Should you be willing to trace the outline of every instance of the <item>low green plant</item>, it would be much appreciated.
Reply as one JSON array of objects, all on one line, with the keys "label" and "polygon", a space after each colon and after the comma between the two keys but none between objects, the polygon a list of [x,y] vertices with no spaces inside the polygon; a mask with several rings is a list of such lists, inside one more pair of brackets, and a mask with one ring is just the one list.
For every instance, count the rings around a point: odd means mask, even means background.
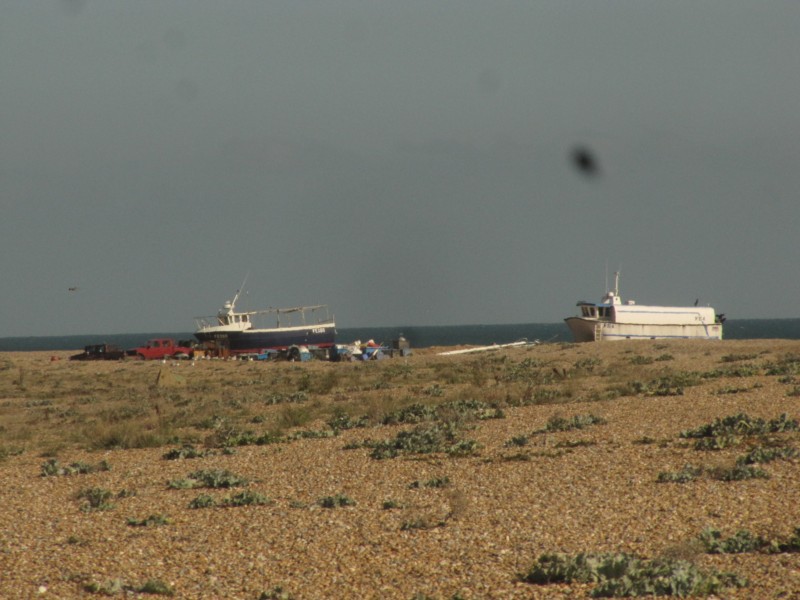
[{"label": "low green plant", "polygon": [[775,460],[786,460],[798,457],[800,454],[796,448],[792,446],[776,447],[768,447],[758,446],[753,448],[746,454],[737,458],[737,464],[746,465],[765,463],[771,462]]},{"label": "low green plant", "polygon": [[629,362],[634,365],[648,365],[653,363],[655,359],[652,357],[639,355],[635,355],[629,358]]},{"label": "low green plant", "polygon": [[505,367],[503,375],[498,377],[507,382],[522,381],[533,382],[541,379],[541,368],[545,365],[542,361],[529,357],[519,362],[508,363]]},{"label": "low green plant", "polygon": [[188,478],[180,480],[173,480],[168,483],[168,486],[173,489],[189,489],[202,487],[211,488],[227,488],[243,486],[249,482],[246,479],[236,475],[227,470],[198,470],[189,474]]},{"label": "low green plant", "polygon": [[309,439],[321,439],[335,437],[339,434],[338,430],[330,429],[325,429],[323,430],[302,430],[296,431],[286,436],[286,440]]},{"label": "low green plant", "polygon": [[644,445],[648,445],[657,443],[658,439],[648,436],[643,436],[633,440],[634,444]]},{"label": "low green plant", "polygon": [[263,402],[268,405],[275,405],[292,402],[303,401],[306,399],[305,395],[298,396],[296,395],[288,395],[280,393],[273,393],[263,399]]},{"label": "low green plant", "polygon": [[583,429],[589,426],[600,424],[605,424],[606,420],[602,418],[591,414],[585,415],[576,415],[570,418],[565,418],[558,416],[554,416],[550,418],[544,428],[534,433],[545,433],[569,431],[579,429]]},{"label": "low green plant", "polygon": [[574,365],[575,369],[583,371],[590,373],[594,371],[594,369],[602,364],[602,362],[599,358],[593,357],[589,357],[577,360]]},{"label": "low green plant", "polygon": [[646,396],[655,397],[682,396],[685,388],[695,386],[701,383],[702,379],[697,373],[691,372],[680,372],[665,376],[646,382],[635,381],[630,383],[629,386],[634,393]]},{"label": "low green plant", "polygon": [[464,457],[476,455],[482,446],[475,440],[462,439],[457,441],[445,450],[446,454],[451,457]]},{"label": "low green plant", "polygon": [[357,503],[347,496],[341,494],[337,494],[333,496],[327,496],[319,499],[318,504],[320,507],[330,509],[340,507],[353,506]]},{"label": "low green plant", "polygon": [[745,386],[726,386],[716,390],[714,395],[730,395],[748,392],[752,389]]},{"label": "low green plant", "polygon": [[422,487],[441,488],[447,487],[451,484],[449,477],[445,476],[430,479],[424,482],[420,482],[419,480],[412,482],[409,486],[410,489],[418,489]]},{"label": "low green plant", "polygon": [[555,403],[570,395],[569,390],[562,388],[553,388],[539,387],[535,388],[530,384],[524,391],[522,395],[519,399],[508,397],[505,402],[510,406],[525,406]]},{"label": "low green plant", "polygon": [[798,421],[790,418],[784,413],[777,418],[768,421],[760,418],[753,418],[744,413],[740,413],[722,418],[715,419],[712,423],[701,426],[695,429],[680,432],[680,438],[694,438],[715,437],[723,435],[754,435],[792,431],[797,431],[800,427]]},{"label": "low green plant", "polygon": [[527,452],[517,452],[512,454],[505,454],[500,457],[502,461],[507,462],[529,462],[532,458],[531,454]]},{"label": "low green plant", "polygon": [[170,480],[167,485],[169,489],[191,489],[203,486],[197,481],[193,479],[189,478],[180,479]]},{"label": "low green plant", "polygon": [[521,447],[525,446],[529,444],[529,437],[525,435],[518,435],[513,437],[504,443],[504,447]]},{"label": "low green plant", "polygon": [[658,474],[657,481],[659,483],[686,483],[694,480],[703,472],[702,468],[696,467],[690,464],[686,464],[682,469],[676,472],[662,472]]},{"label": "low green plant", "polygon": [[783,553],[800,553],[800,526],[794,530],[793,535],[786,539],[773,542],[769,551]]},{"label": "low green plant", "polygon": [[83,538],[74,535],[70,535],[66,540],[67,544],[81,546],[89,546],[89,541]]},{"label": "low green plant", "polygon": [[646,396],[658,397],[681,396],[684,394],[685,385],[679,383],[675,383],[671,378],[663,378],[646,384],[640,392],[641,393]]},{"label": "low green plant", "polygon": [[800,527],[795,529],[792,535],[785,538],[768,539],[753,534],[746,530],[741,530],[729,538],[723,538],[721,532],[712,528],[707,528],[701,532],[698,538],[707,553],[716,554],[726,554],[760,552],[769,553],[800,553]]},{"label": "low green plant", "polygon": [[192,445],[188,444],[178,448],[174,448],[165,453],[162,457],[166,460],[190,459],[197,458],[202,458],[208,455],[210,451],[204,450],[198,450]]},{"label": "low green plant", "polygon": [[292,596],[289,592],[284,590],[281,586],[276,586],[271,589],[263,592],[259,595],[257,600],[294,600],[294,596]]},{"label": "low green plant", "polygon": [[86,474],[105,471],[109,471],[111,467],[107,461],[102,460],[95,465],[82,462],[75,462],[65,465],[60,464],[58,460],[53,458],[48,460],[41,465],[41,476],[64,476],[76,474]]},{"label": "low green plant", "polygon": [[216,500],[212,496],[205,494],[201,494],[195,498],[189,503],[188,507],[192,509],[210,508],[216,506]]},{"label": "low green plant", "polygon": [[[12,456],[18,456],[24,453],[24,448],[17,446],[0,446],[0,461],[6,460],[8,458]],[[3,433],[2,428],[0,428],[0,433]]]},{"label": "low green plant", "polygon": [[422,390],[423,394],[433,397],[439,397],[443,395],[444,391],[438,384],[435,383],[430,386]]},{"label": "low green plant", "polygon": [[304,426],[316,418],[316,412],[313,407],[302,403],[307,399],[307,393],[303,391],[299,391],[292,394],[292,397],[298,396],[302,396],[302,401],[298,400],[284,406],[279,412],[277,416],[278,427],[281,429],[290,429]]},{"label": "low green plant", "polygon": [[387,414],[382,418],[382,423],[386,425],[406,423],[415,424],[433,421],[468,421],[504,418],[505,414],[501,408],[480,400],[470,399],[462,399],[435,405],[430,405],[419,403],[415,403]]},{"label": "low green plant", "polygon": [[394,500],[385,500],[382,505],[383,510],[391,510],[404,508],[404,506],[401,502]]},{"label": "low green plant", "polygon": [[120,594],[128,590],[130,588],[120,579],[111,579],[102,583],[92,582],[86,583],[83,587],[84,591],[95,594],[99,594],[107,596],[112,596]]},{"label": "low green plant", "polygon": [[151,429],[141,426],[141,421],[134,421],[113,422],[109,424],[99,424],[95,423],[84,427],[81,435],[86,441],[86,447],[91,450],[105,450],[147,448],[156,448],[171,442],[174,438],[173,434],[164,422],[158,429]]},{"label": "low green plant", "polygon": [[127,518],[127,526],[138,527],[146,527],[166,525],[170,523],[170,520],[165,516],[157,514],[152,514],[144,519]]},{"label": "low green plant", "polygon": [[270,432],[266,432],[261,434],[257,434],[251,431],[243,430],[233,427],[220,428],[206,440],[206,444],[220,448],[228,448],[252,445],[265,445],[287,441],[282,435]]},{"label": "low green plant", "polygon": [[698,537],[707,553],[714,554],[727,554],[756,552],[768,546],[769,542],[760,537],[753,534],[746,530],[741,530],[729,538],[723,538],[721,532],[715,529],[709,528],[702,531]]},{"label": "low green plant", "polygon": [[452,452],[452,455],[457,455],[461,452],[468,451],[474,452],[477,446],[473,442],[461,440],[459,428],[452,423],[443,423],[426,426],[419,426],[409,431],[400,431],[394,439],[376,442],[370,455],[374,459],[394,458],[402,454],[427,454],[439,452]]},{"label": "low green plant", "polygon": [[736,576],[715,571],[702,571],[689,561],[669,558],[660,558],[648,560],[621,553],[581,553],[575,556],[555,553],[541,555],[527,572],[520,575],[522,581],[533,584],[542,585],[557,583],[575,583],[594,584],[591,597],[684,596],[702,596],[717,594],[726,588],[744,586],[745,582]]},{"label": "low green plant", "polygon": [[199,482],[203,487],[214,488],[228,488],[246,485],[248,480],[225,469],[213,469],[211,470],[205,470],[195,471],[189,474],[189,478]]},{"label": "low green plant", "polygon": [[710,470],[711,477],[718,480],[727,482],[734,481],[739,481],[751,479],[768,479],[769,475],[766,471],[753,465],[737,464],[730,468],[723,467]]},{"label": "low green plant", "polygon": [[761,373],[761,369],[759,366],[751,364],[742,364],[726,368],[716,369],[702,374],[701,376],[705,379],[710,379],[726,377],[751,377],[759,375]]},{"label": "low green plant", "polygon": [[383,417],[382,422],[385,425],[389,425],[405,423],[410,423],[414,424],[426,421],[432,421],[436,419],[437,407],[419,403],[415,403],[408,406],[389,413]]},{"label": "low green plant", "polygon": [[114,504],[108,501],[114,496],[111,491],[104,488],[94,487],[81,489],[78,493],[76,498],[86,500],[86,503],[80,509],[85,512],[109,510],[114,509]]},{"label": "low green plant", "polygon": [[593,446],[598,443],[592,440],[582,439],[578,440],[565,440],[557,442],[554,446],[556,448],[572,448]]},{"label": "low green plant", "polygon": [[442,404],[437,411],[437,418],[442,419],[453,418],[464,421],[479,420],[500,419],[505,418],[505,414],[503,410],[497,406],[488,403],[481,400],[469,399],[462,399]]},{"label": "low green plant", "polygon": [[155,579],[151,579],[133,590],[139,593],[157,595],[172,596],[174,595],[174,591],[170,585],[160,580]]},{"label": "low green plant", "polygon": [[400,530],[402,531],[421,530],[425,530],[437,528],[445,526],[445,521],[433,518],[429,515],[417,515],[406,519],[401,523]]},{"label": "low green plant", "polygon": [[740,445],[742,442],[742,437],[727,434],[711,437],[705,437],[697,439],[694,445],[694,449],[700,451],[716,451]]},{"label": "low green plant", "polygon": [[751,360],[758,358],[758,354],[750,353],[752,354],[733,354],[723,355],[720,360],[724,363]]},{"label": "low green plant", "polygon": [[245,491],[229,496],[223,499],[220,505],[226,507],[235,507],[255,505],[267,505],[272,504],[272,500],[261,494],[250,490],[245,490]]},{"label": "low green plant", "polygon": [[369,418],[366,414],[358,418],[354,418],[351,416],[344,413],[336,413],[327,423],[331,430],[337,431],[368,427],[369,422]]},{"label": "low green plant", "polygon": [[629,555],[608,553],[598,554],[580,553],[573,557],[560,553],[547,553],[540,556],[527,572],[519,575],[519,579],[524,582],[539,585],[576,582],[585,583],[596,583],[604,579],[616,577],[625,572],[627,564],[633,559]]},{"label": "low green plant", "polygon": [[353,450],[367,448],[372,448],[375,446],[375,442],[369,438],[362,440],[354,440],[347,443],[343,446],[343,450]]}]

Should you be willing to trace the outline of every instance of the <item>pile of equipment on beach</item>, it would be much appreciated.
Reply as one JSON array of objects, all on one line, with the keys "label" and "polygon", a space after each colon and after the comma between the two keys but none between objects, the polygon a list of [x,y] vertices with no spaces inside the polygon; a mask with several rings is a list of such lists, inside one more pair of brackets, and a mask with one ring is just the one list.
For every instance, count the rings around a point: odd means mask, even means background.
[{"label": "pile of equipment on beach", "polygon": [[411,356],[411,348],[409,342],[402,335],[388,346],[382,343],[377,343],[372,339],[365,342],[357,340],[350,344],[337,344],[329,348],[317,348],[301,345],[297,345],[282,349],[265,349],[257,353],[246,353],[235,355],[238,359],[257,361],[268,361],[284,360],[292,362],[304,362],[314,359],[335,362],[347,362],[380,360],[397,356]]}]

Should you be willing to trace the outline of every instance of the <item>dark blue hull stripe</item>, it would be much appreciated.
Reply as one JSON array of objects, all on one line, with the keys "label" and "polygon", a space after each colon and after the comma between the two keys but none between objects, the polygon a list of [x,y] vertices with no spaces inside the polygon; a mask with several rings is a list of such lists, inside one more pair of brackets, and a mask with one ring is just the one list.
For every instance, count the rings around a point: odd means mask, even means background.
[{"label": "dark blue hull stripe", "polygon": [[234,332],[210,334],[194,334],[200,342],[213,341],[229,348],[231,352],[256,352],[266,349],[275,349],[282,350],[292,346],[329,347],[335,345],[335,329],[315,327],[306,329],[276,330],[241,332]]}]

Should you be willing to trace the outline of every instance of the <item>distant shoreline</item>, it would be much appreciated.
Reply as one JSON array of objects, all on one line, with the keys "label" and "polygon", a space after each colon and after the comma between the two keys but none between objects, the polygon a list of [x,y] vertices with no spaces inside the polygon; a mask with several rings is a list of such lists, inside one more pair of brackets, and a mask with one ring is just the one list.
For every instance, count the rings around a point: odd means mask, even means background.
[{"label": "distant shoreline", "polygon": [[[543,341],[572,342],[572,337],[564,322],[554,323],[532,323],[491,325],[399,326],[338,328],[337,341],[341,343],[372,339],[378,342],[388,343],[402,335],[410,342],[411,346],[419,348],[435,346],[480,345],[508,343],[522,339]],[[17,351],[49,351],[82,349],[86,345],[106,342],[116,344],[124,348],[134,347],[153,337],[170,337],[182,340],[195,339],[192,332],[152,332],[148,333],[91,334],[55,336],[24,336],[0,337],[0,352]],[[728,319],[724,327],[723,339],[800,339],[800,318],[784,318],[780,319]]]}]

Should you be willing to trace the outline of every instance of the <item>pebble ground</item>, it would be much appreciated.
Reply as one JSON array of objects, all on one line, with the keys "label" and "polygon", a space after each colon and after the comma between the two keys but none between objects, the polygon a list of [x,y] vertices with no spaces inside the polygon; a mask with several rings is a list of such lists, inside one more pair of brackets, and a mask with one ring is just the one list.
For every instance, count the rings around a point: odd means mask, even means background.
[{"label": "pebble ground", "polygon": [[[533,586],[518,578],[542,552],[627,552],[644,557],[681,556],[705,568],[732,571],[750,580],[747,588],[726,590],[725,598],[800,598],[800,554],[707,555],[698,548],[697,535],[709,526],[730,535],[743,528],[763,536],[787,536],[800,526],[800,461],[779,459],[764,466],[771,477],[730,483],[706,477],[685,484],[657,483],[658,474],[690,463],[708,468],[733,464],[742,447],[702,453],[678,433],[739,412],[771,420],[783,412],[800,419],[800,397],[762,369],[759,375],[710,379],[673,397],[623,396],[605,401],[587,395],[578,383],[571,401],[505,408],[505,418],[481,421],[466,435],[482,445],[475,456],[414,455],[376,461],[367,448],[344,449],[366,439],[392,439],[403,426],[384,426],[347,430],[336,437],[237,448],[234,454],[215,453],[199,459],[164,460],[166,448],[90,451],[66,446],[57,453],[60,463],[107,461],[112,469],[92,474],[44,477],[40,470],[47,457],[30,450],[0,459],[0,598],[91,598],[118,589],[120,597],[157,597],[138,592],[148,581],[165,583],[177,598],[253,600],[278,596],[278,588],[294,599],[380,598],[384,599],[587,598],[591,585]],[[774,340],[749,341],[543,345],[530,350],[504,350],[509,361],[534,358],[561,372],[585,358],[622,362],[635,355],[672,356],[671,370],[708,371],[725,367],[724,356],[747,355],[758,365],[800,353],[800,343]],[[167,484],[199,469],[226,469],[250,481],[246,488],[220,489],[171,489]],[[269,505],[191,509],[188,504],[202,492],[219,500],[245,489],[269,497]],[[602,417],[606,423],[578,430],[532,435],[554,417],[587,414]],[[88,369],[63,361],[56,367],[48,363],[49,354],[5,354],[13,370]],[[7,419],[0,434],[0,446],[9,447],[14,410],[32,398],[11,393],[8,385],[0,409]],[[95,486],[115,493],[110,510],[84,511],[77,493]],[[355,504],[323,509],[319,499],[340,494]],[[152,514],[166,517],[168,524],[134,527],[127,519],[143,520]],[[444,358],[420,350],[409,363],[413,367]],[[502,380],[481,387],[493,398],[502,397]],[[530,444],[515,449],[508,441],[527,434]],[[455,363],[475,360],[474,354],[446,358]],[[450,484],[440,488],[423,484],[446,477]],[[797,433],[786,438],[800,447]]]}]

